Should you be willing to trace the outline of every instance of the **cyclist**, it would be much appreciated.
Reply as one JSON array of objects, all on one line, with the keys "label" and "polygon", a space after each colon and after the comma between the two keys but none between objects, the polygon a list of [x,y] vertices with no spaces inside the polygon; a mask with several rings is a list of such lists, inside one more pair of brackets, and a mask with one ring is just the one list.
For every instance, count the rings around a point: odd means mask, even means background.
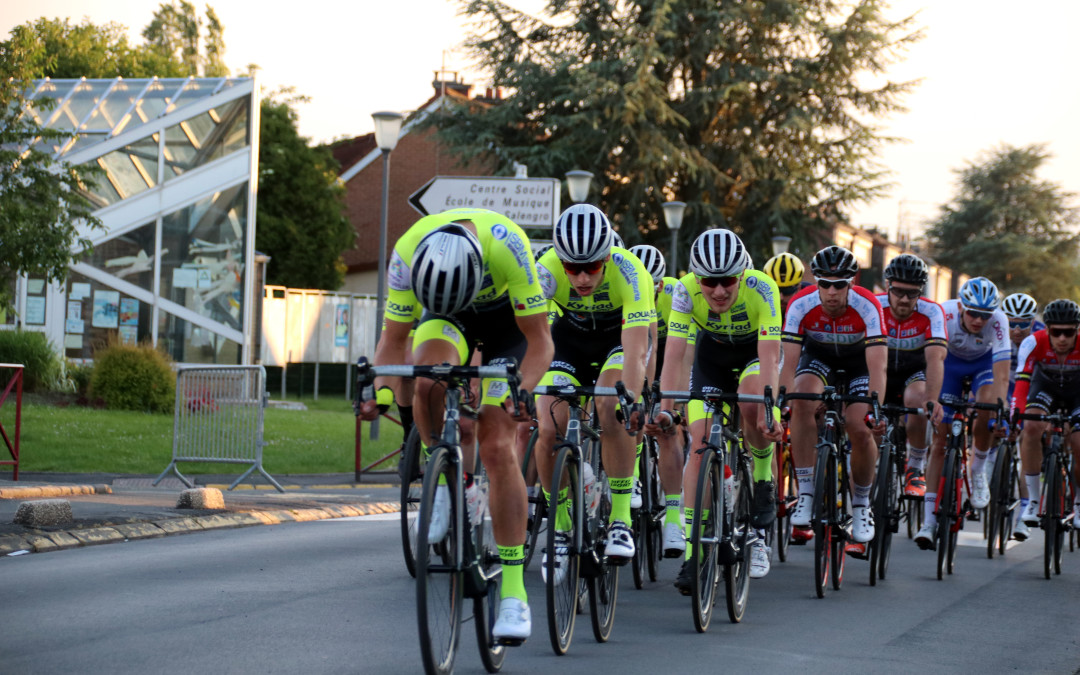
[{"label": "cyclist", "polygon": [[779,288],[782,314],[786,313],[787,308],[792,298],[796,293],[812,284],[803,281],[804,271],[804,265],[798,257],[790,253],[785,252],[771,258],[764,264],[763,271],[775,281]]},{"label": "cyclist", "polygon": [[[817,280],[817,288],[806,288],[795,295],[789,304],[783,333],[784,361],[781,383],[790,391],[805,393],[821,393],[826,385],[837,383],[836,370],[844,370],[848,394],[866,396],[871,391],[884,392],[886,381],[887,344],[883,331],[882,307],[872,292],[852,284],[860,266],[850,250],[833,245],[820,250],[811,261],[811,269]],[[852,539],[859,544],[873,540],[875,529],[869,501],[875,472],[877,452],[874,436],[885,432],[884,420],[877,420],[872,433],[864,423],[870,409],[866,403],[852,403],[844,408],[847,433],[851,445],[850,468],[852,483]],[[791,448],[799,484],[799,500],[791,519],[793,526],[809,528],[814,496],[816,421],[817,401],[796,400],[791,402]]]},{"label": "cyclist", "polygon": [[[522,385],[531,392],[550,362],[553,350],[546,319],[546,306],[528,241],[520,227],[501,214],[481,209],[457,209],[421,218],[396,242],[388,272],[389,289],[385,330],[376,349],[374,365],[404,363],[404,349],[417,304],[424,309],[413,339],[413,364],[470,364],[473,352],[480,349],[484,364],[501,363],[512,357],[521,361]],[[524,481],[512,448],[517,424],[532,421],[525,401],[515,411],[509,407],[507,382],[494,380],[482,382],[477,431],[481,458],[489,477],[489,501],[494,534],[502,562],[501,603],[493,634],[497,640],[519,645],[531,633],[531,617],[523,581],[527,502]],[[417,381],[413,398],[416,424],[425,440],[438,436],[443,398],[430,380]],[[450,510],[448,489],[442,486],[437,491],[428,540],[440,541],[448,531]],[[374,419],[380,406],[390,405],[399,378],[376,378],[377,401],[367,401],[360,412],[362,419]],[[470,515],[482,509],[482,495],[466,474],[466,499]],[[462,447],[469,447],[473,431],[469,428]]]},{"label": "cyclist", "polygon": [[[674,433],[674,428],[671,434],[664,434],[657,437],[659,449],[659,474],[665,493],[665,518],[663,548],[664,556],[671,558],[683,557],[685,546],[682,524],[681,500],[682,492],[683,451],[680,434]],[[675,278],[666,276],[666,263],[662,254],[657,248],[649,245],[640,245],[630,248],[631,253],[639,258],[652,277],[655,284],[655,299],[657,315],[657,341],[655,373],[658,378],[662,374],[674,286],[679,283]],[[640,507],[639,486],[636,483],[634,508]]]},{"label": "cyclist", "polygon": [[[625,249],[611,246],[613,232],[605,214],[593,205],[575,204],[560,214],[553,232],[554,246],[537,264],[543,297],[556,303],[562,311],[551,327],[555,351],[550,367],[539,383],[612,386],[621,379],[635,398],[645,381],[656,325],[651,277],[639,260]],[[632,559],[636,548],[629,528],[636,439],[625,433],[611,431],[623,426],[617,421],[615,397],[596,399],[601,427],[610,431],[603,435],[603,460],[611,493],[611,510],[604,552],[611,564],[624,565]],[[536,457],[542,485],[549,500],[553,489],[559,492],[560,503],[566,499],[564,486],[550,486],[557,432],[566,427],[567,415],[564,406],[553,406],[555,397],[541,396],[538,403],[539,432]],[[569,524],[556,522],[557,539],[555,553],[557,570],[565,571],[570,536],[562,534]],[[622,401],[623,410],[628,412],[633,401]],[[584,475],[584,483],[590,483],[590,475]],[[569,516],[561,509],[559,519]]]},{"label": "cyclist", "polygon": [[[1080,307],[1073,300],[1059,299],[1047,304],[1043,311],[1043,320],[1048,326],[1028,337],[1021,348],[1022,361],[1018,369],[1014,406],[1021,414],[1027,407],[1045,415],[1062,408],[1069,412],[1072,421],[1070,435],[1080,431],[1080,355],[1077,332],[1080,321]],[[1028,527],[1039,524],[1039,501],[1043,435],[1048,429],[1050,423],[1026,420],[1021,434],[1020,445],[1024,479],[1030,499],[1022,513],[1021,519]],[[1080,443],[1073,442],[1075,483],[1080,485]],[[1074,496],[1073,526],[1080,527],[1080,493]]]},{"label": "cyclist", "polygon": [[[971,377],[971,390],[978,402],[990,403],[1007,397],[1008,371],[1011,352],[1006,335],[1007,318],[1000,308],[1000,297],[996,286],[985,277],[974,277],[963,284],[958,298],[944,302],[948,346],[941,395],[943,419],[947,421],[954,415],[948,402],[958,400],[964,378]],[[991,427],[997,414],[980,410],[976,417],[973,432],[972,456],[969,465],[971,488],[970,502],[974,508],[983,508],[990,502],[989,481],[985,473],[992,432]],[[924,496],[924,524],[915,537],[915,542],[922,550],[932,550],[934,546],[936,492],[944,462],[944,451],[948,430],[943,422],[937,426],[926,473],[927,490]],[[1007,432],[1006,424],[998,424],[992,433],[998,437]]]},{"label": "cyclist", "polygon": [[[1029,335],[1045,328],[1044,324],[1036,318],[1038,307],[1037,301],[1029,295],[1022,293],[1015,293],[1006,297],[1002,303],[1002,308],[1009,322],[1009,331],[1012,353],[1008,394],[1011,401],[1013,397],[1018,369],[1020,365],[1018,357],[1020,346]],[[1029,499],[1026,483],[1021,481],[1019,487],[1021,499],[1021,508],[1017,516],[1013,531],[1014,538],[1020,541],[1026,540],[1030,533],[1030,529],[1020,516],[1027,506]],[[987,460],[992,464],[995,456],[992,450]]]},{"label": "cyclist", "polygon": [[[763,273],[749,268],[750,260],[741,239],[728,229],[710,229],[700,235],[690,247],[690,274],[682,277],[674,289],[665,360],[669,365],[661,374],[661,388],[666,391],[691,389],[704,392],[717,391],[761,395],[766,385],[777,391],[780,323],[779,294],[774,281]],[[769,430],[766,415],[774,415],[759,404],[746,403],[739,406],[744,439],[752,454],[754,476],[752,526],[766,529],[776,517],[775,490],[772,480],[772,445],[783,436],[779,424]],[[690,452],[686,463],[683,486],[686,505],[694,504],[701,454]],[[698,399],[687,404],[691,438],[705,438],[708,415],[703,402]],[[678,415],[672,411],[673,401],[664,400],[659,418],[647,430],[661,438],[674,432]],[[769,549],[760,538],[751,551],[751,576],[758,579],[769,573]],[[686,546],[685,560],[674,585],[684,595],[691,593],[691,546]],[[670,365],[683,363],[692,327],[698,329],[692,371]],[[686,540],[689,540],[695,510],[689,505],[684,510]]]}]

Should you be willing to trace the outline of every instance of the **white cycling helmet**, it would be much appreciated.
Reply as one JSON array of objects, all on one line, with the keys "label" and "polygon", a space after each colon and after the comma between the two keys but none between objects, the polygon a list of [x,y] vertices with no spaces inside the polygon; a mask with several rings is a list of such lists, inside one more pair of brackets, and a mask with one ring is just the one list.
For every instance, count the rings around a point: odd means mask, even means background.
[{"label": "white cycling helmet", "polygon": [[1038,308],[1037,301],[1029,295],[1022,293],[1015,293],[1006,297],[1002,303],[1001,308],[1009,319],[1034,319]]},{"label": "white cycling helmet", "polygon": [[737,235],[727,229],[711,229],[702,233],[691,246],[689,267],[691,272],[702,277],[736,276],[748,268],[750,260],[743,244]]},{"label": "white cycling helmet", "polygon": [[666,263],[660,250],[653,246],[649,245],[637,245],[628,250],[633,254],[641,261],[652,277],[655,282],[659,282],[664,276],[666,272]]},{"label": "white cycling helmet", "polygon": [[966,309],[977,311],[992,312],[999,308],[1000,302],[1000,296],[995,284],[985,277],[975,277],[965,282],[960,291],[959,298],[961,305]]},{"label": "white cycling helmet", "polygon": [[574,263],[587,263],[602,259],[610,254],[613,231],[607,218],[601,210],[589,204],[576,204],[561,212],[553,232],[553,242],[559,258],[564,261]]},{"label": "white cycling helmet", "polygon": [[624,240],[621,237],[616,231],[612,230],[612,246],[615,247],[626,248]]},{"label": "white cycling helmet", "polygon": [[412,260],[411,275],[412,289],[421,305],[429,312],[439,315],[452,315],[463,310],[473,302],[481,286],[483,274],[482,249],[475,235],[461,225],[450,224],[441,227],[426,235],[417,247]]}]

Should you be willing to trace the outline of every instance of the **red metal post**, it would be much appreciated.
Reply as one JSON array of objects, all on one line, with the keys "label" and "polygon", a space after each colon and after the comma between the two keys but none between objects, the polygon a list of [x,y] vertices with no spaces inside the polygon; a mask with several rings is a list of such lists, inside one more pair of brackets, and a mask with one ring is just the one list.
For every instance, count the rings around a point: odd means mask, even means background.
[{"label": "red metal post", "polygon": [[15,406],[14,442],[10,437],[0,422],[0,432],[11,459],[0,461],[0,465],[13,465],[13,480],[18,480],[21,427],[21,408],[23,377],[24,366],[20,364],[0,364],[0,368],[15,369],[13,377],[8,382],[0,399],[0,409],[4,405],[14,386],[16,393]]}]

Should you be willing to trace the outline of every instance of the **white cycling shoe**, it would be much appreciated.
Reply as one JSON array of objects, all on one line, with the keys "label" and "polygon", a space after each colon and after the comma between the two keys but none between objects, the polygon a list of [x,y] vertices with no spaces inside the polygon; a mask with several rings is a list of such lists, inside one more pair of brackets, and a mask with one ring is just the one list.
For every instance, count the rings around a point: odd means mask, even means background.
[{"label": "white cycling shoe", "polygon": [[811,522],[813,505],[813,495],[800,493],[796,507],[791,516],[790,522],[794,527],[803,528],[809,527]]},{"label": "white cycling shoe", "polygon": [[[568,560],[569,556],[568,553],[570,542],[570,532],[557,531],[555,535],[555,561],[554,565],[555,571],[553,583],[557,586],[562,585],[566,577],[569,565]],[[548,557],[551,553],[545,550],[542,560],[541,573],[546,584],[548,577]]]},{"label": "white cycling shoe", "polygon": [[1031,498],[1021,514],[1021,520],[1029,526],[1035,526],[1039,525],[1039,499],[1037,498]]},{"label": "white cycling shoe", "polygon": [[970,498],[971,505],[978,510],[984,508],[989,504],[990,498],[990,493],[988,481],[986,474],[980,471],[973,474],[971,483],[972,491]]},{"label": "white cycling shoe", "polygon": [[635,480],[632,486],[630,505],[631,509],[640,509],[643,504],[641,481]]},{"label": "white cycling shoe", "polygon": [[858,543],[866,543],[874,539],[875,529],[873,517],[869,506],[857,506],[852,508],[852,539]]},{"label": "white cycling shoe", "polygon": [[763,540],[759,539],[752,544],[751,551],[751,558],[749,572],[749,577],[753,579],[763,578],[768,574],[771,568],[771,564],[770,557],[771,551],[770,547],[766,546]]},{"label": "white cycling shoe", "polygon": [[509,646],[519,646],[531,635],[531,612],[527,603],[517,598],[507,597],[500,601],[499,611],[497,620],[492,629],[492,635],[496,643]]},{"label": "white cycling shoe", "polygon": [[914,538],[914,541],[921,550],[935,550],[936,546],[935,539],[936,523],[932,522],[924,522],[923,526],[920,528]]},{"label": "white cycling shoe", "polygon": [[686,544],[684,534],[682,529],[676,522],[666,523],[664,528],[663,553],[663,558],[683,558],[685,553]]},{"label": "white cycling shoe", "polygon": [[622,520],[615,520],[609,526],[605,543],[604,553],[610,564],[618,566],[626,564],[633,558],[636,550],[631,530]]},{"label": "white cycling shoe", "polygon": [[428,544],[434,544],[443,540],[447,535],[451,512],[449,488],[444,485],[438,485],[436,489],[428,533]]}]

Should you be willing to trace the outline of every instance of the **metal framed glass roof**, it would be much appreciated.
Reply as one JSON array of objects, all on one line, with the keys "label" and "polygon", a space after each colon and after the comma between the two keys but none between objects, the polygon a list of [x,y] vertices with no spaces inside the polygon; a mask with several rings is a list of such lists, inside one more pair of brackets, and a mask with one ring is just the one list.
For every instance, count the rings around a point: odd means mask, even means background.
[{"label": "metal framed glass roof", "polygon": [[155,78],[146,79],[46,79],[36,81],[27,97],[27,113],[44,127],[75,133],[74,137],[42,147],[58,158],[69,152],[102,141],[203,100],[250,78]]}]

